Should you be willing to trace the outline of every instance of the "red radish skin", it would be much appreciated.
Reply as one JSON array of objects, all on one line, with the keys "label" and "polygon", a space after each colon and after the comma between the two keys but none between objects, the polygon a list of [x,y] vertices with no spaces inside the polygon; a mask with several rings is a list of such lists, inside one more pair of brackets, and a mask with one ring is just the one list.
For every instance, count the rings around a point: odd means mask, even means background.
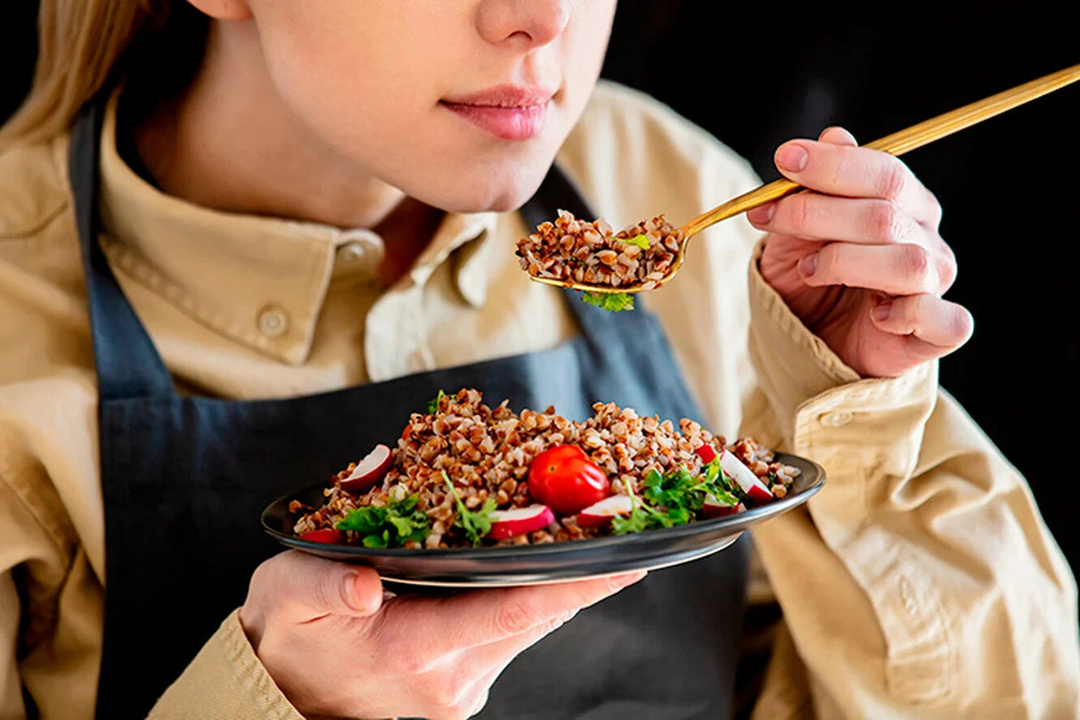
[{"label": "red radish skin", "polygon": [[543,529],[556,522],[555,515],[547,505],[532,505],[527,507],[501,511],[493,511],[490,515],[492,523],[488,537],[495,540],[507,539]]},{"label": "red radish skin", "polygon": [[775,498],[770,490],[758,479],[756,475],[731,452],[725,451],[721,456],[721,466],[725,474],[736,481],[749,498],[761,502],[767,502]]},{"label": "red radish skin", "polygon": [[325,544],[342,544],[346,541],[342,532],[335,529],[325,529],[319,529],[307,532],[300,536],[300,540]]},{"label": "red radish skin", "polygon": [[386,445],[379,444],[361,461],[349,476],[340,482],[341,488],[355,494],[364,494],[384,478],[393,463],[393,454]]},{"label": "red radish skin", "polygon": [[577,522],[580,527],[599,527],[609,524],[615,516],[628,515],[633,511],[633,501],[628,495],[614,495],[590,506],[577,514]]},{"label": "red radish skin", "polygon": [[707,465],[715,459],[717,455],[716,451],[712,445],[704,444],[695,449],[696,454],[700,457],[702,463]]},{"label": "red radish skin", "polygon": [[727,516],[738,512],[739,504],[730,505],[717,499],[712,495],[707,495],[702,508],[702,514],[705,519],[710,519]]}]

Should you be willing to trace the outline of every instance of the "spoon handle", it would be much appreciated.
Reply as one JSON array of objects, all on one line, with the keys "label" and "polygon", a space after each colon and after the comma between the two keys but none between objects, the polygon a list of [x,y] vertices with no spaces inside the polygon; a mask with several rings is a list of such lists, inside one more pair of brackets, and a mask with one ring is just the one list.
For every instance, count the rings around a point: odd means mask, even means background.
[{"label": "spoon handle", "polygon": [[[866,147],[898,156],[964,129],[1080,80],[1080,64],[1070,67],[951,111],[869,143]],[[779,199],[804,188],[793,181],[780,179],[743,194],[690,221],[682,228],[684,237],[688,238],[725,219]]]}]

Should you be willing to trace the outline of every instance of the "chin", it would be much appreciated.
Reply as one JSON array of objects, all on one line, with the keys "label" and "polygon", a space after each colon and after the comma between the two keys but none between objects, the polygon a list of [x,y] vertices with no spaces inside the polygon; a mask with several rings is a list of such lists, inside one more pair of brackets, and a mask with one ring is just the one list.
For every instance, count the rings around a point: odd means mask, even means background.
[{"label": "chin", "polygon": [[510,167],[502,171],[489,169],[470,173],[464,178],[458,177],[435,188],[417,188],[415,192],[406,192],[424,203],[449,212],[459,213],[504,212],[516,211],[533,196],[545,177],[550,164],[545,164],[539,167],[525,170],[519,167]]}]

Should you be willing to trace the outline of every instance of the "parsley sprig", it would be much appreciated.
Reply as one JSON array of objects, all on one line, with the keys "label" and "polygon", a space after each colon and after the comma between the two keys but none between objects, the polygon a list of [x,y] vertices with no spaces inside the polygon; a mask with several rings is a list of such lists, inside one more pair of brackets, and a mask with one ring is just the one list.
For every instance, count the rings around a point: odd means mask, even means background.
[{"label": "parsley sprig", "polygon": [[712,494],[716,499],[735,505],[740,501],[733,489],[733,484],[726,476],[716,458],[695,477],[684,465],[663,475],[655,469],[649,470],[642,482],[643,491],[640,499],[628,485],[627,490],[633,501],[633,510],[628,516],[614,518],[612,524],[613,534],[620,535],[656,528],[666,528],[689,523],[703,507],[707,497]]},{"label": "parsley sprig", "polygon": [[388,503],[382,506],[370,506],[354,509],[334,526],[339,530],[358,532],[361,536],[361,541],[364,546],[370,548],[386,548],[401,547],[410,541],[423,542],[430,532],[430,520],[423,512],[416,509],[419,501],[419,495],[414,494],[399,501]]},{"label": "parsley sprig", "polygon": [[624,240],[625,243],[635,245],[644,250],[648,250],[650,247],[650,242],[645,234],[640,234],[632,238]]},{"label": "parsley sprig", "polygon": [[433,400],[429,401],[427,406],[428,414],[433,414],[437,412],[439,407],[439,404],[442,398],[446,396],[443,390],[439,389],[437,396]]},{"label": "parsley sprig", "polygon": [[634,300],[632,294],[620,293],[604,293],[584,292],[581,300],[587,303],[609,311],[626,311],[634,309]]},{"label": "parsley sprig", "polygon": [[479,546],[483,537],[490,532],[492,521],[490,515],[498,507],[494,498],[488,497],[479,511],[470,511],[464,504],[446,472],[442,470],[442,475],[451,493],[455,499],[458,510],[454,525],[463,530],[474,546]]}]

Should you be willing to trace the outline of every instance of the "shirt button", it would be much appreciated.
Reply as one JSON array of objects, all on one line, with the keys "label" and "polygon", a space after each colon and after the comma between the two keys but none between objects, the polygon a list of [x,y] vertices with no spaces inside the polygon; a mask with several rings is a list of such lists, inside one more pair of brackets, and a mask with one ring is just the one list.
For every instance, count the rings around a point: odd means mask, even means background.
[{"label": "shirt button", "polygon": [[362,244],[358,242],[351,242],[344,245],[337,250],[337,259],[339,263],[348,266],[353,266],[362,260],[365,254],[365,250]]},{"label": "shirt button", "polygon": [[269,338],[276,338],[286,334],[288,327],[288,317],[284,310],[276,306],[271,305],[263,309],[260,313],[257,320],[260,333]]},{"label": "shirt button", "polygon": [[840,412],[829,413],[822,415],[819,419],[822,425],[832,428],[838,428],[850,423],[854,416],[849,412],[844,411]]}]

